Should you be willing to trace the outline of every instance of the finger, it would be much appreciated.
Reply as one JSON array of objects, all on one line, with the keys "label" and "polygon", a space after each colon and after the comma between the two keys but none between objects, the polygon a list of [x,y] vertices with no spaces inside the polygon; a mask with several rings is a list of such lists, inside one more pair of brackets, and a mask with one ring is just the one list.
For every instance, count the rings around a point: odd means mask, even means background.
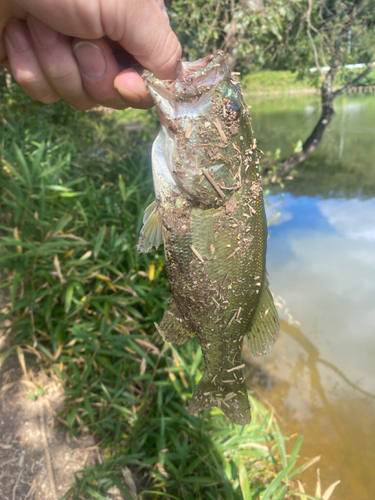
[{"label": "finger", "polygon": [[142,0],[117,0],[123,8],[123,16],[113,17],[112,12],[107,9],[102,10],[102,24],[107,35],[112,39],[117,40],[124,49],[135,57],[140,64],[162,79],[175,79],[180,71],[181,46],[176,36],[170,27],[168,19],[165,15],[165,9],[162,9],[156,1]]},{"label": "finger", "polygon": [[[70,37],[61,34],[30,15],[27,20],[27,24],[31,34],[35,54],[42,72],[49,85],[57,94],[74,107],[78,109],[85,110],[92,108],[96,103],[88,94],[85,89],[82,82],[81,75],[77,62],[73,54],[71,41]],[[105,69],[105,65],[103,61],[101,70],[104,74]]]},{"label": "finger", "polygon": [[136,72],[131,69],[127,69],[117,75],[114,81],[114,86],[122,97],[131,107],[139,109],[150,109],[154,104],[150,94],[148,92],[143,80]]},{"label": "finger", "polygon": [[26,18],[26,11],[13,1],[7,0],[0,0],[0,64],[5,67],[3,61],[7,58],[6,51],[3,36],[4,28],[6,24],[10,19],[14,19],[23,20]]},{"label": "finger", "polygon": [[157,4],[161,10],[164,16],[168,21],[169,24],[169,18],[168,16],[166,7],[164,3],[164,0],[155,0]]},{"label": "finger", "polygon": [[10,66],[8,58],[7,57],[1,60],[0,61],[0,65],[2,66],[9,71],[10,71]]},{"label": "finger", "polygon": [[10,67],[12,73],[14,78],[29,96],[44,103],[51,103],[57,101],[59,97],[47,81],[43,74],[36,57],[33,47],[31,37],[25,22],[13,20],[7,23],[4,32],[4,39]]},{"label": "finger", "polygon": [[179,60],[181,56],[181,46],[176,36],[171,29],[164,13],[156,1],[144,0],[103,0],[95,2],[87,2],[87,0],[67,0],[59,2],[48,0],[17,0],[18,4],[25,8],[36,17],[60,32],[67,35],[87,39],[98,39],[106,35],[112,40],[118,41],[124,49],[134,56],[142,65],[154,73],[158,78],[167,79],[175,79],[180,72]]},{"label": "finger", "polygon": [[142,100],[134,99],[129,101],[121,96],[114,86],[114,80],[119,71],[119,66],[108,43],[104,39],[94,40],[83,40],[77,39],[73,41],[73,51],[79,67],[83,86],[92,100],[105,106],[117,109],[124,109],[130,106],[137,107]]}]

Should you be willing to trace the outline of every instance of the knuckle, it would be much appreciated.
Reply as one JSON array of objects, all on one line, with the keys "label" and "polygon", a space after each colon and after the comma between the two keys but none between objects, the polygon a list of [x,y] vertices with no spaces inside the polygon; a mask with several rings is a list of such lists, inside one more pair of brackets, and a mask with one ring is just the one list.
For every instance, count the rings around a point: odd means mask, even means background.
[{"label": "knuckle", "polygon": [[51,93],[51,94],[43,96],[42,98],[38,99],[36,99],[45,104],[51,104],[56,102],[61,99],[60,98],[57,94],[53,93]]},{"label": "knuckle", "polygon": [[71,104],[74,108],[80,111],[86,111],[94,107],[94,103],[84,102],[77,102],[79,103],[75,103]]},{"label": "knuckle", "polygon": [[46,104],[50,104],[60,99],[59,95],[53,90],[45,79],[38,78],[34,75],[29,72],[20,71],[16,71],[13,75],[15,80],[22,88],[31,98]]},{"label": "knuckle", "polygon": [[36,82],[36,78],[31,74],[32,73],[15,70],[13,70],[13,76],[16,82],[26,91],[26,89],[30,89],[30,90],[34,87]]},{"label": "knuckle", "polygon": [[78,92],[73,95],[67,96],[63,96],[68,103],[73,107],[78,110],[82,111],[86,111],[92,108],[96,105],[96,101],[95,101],[83,91],[82,92]]},{"label": "knuckle", "polygon": [[163,79],[163,75],[167,75],[166,78],[175,72],[178,60],[181,58],[182,50],[180,43],[174,33],[172,31],[167,35],[167,40],[163,42],[163,47],[158,58],[159,60],[158,68],[158,72]]},{"label": "knuckle", "polygon": [[116,99],[107,101],[101,104],[105,108],[109,108],[118,110],[122,110],[127,109],[131,107],[131,104],[125,100],[124,101],[121,97],[120,99]]},{"label": "knuckle", "polygon": [[47,67],[48,74],[47,76],[49,81],[53,84],[56,83],[56,85],[61,85],[65,86],[67,82],[71,81],[72,80],[74,76],[74,72],[68,69],[64,71],[64,70],[57,65],[49,65],[48,69]]}]

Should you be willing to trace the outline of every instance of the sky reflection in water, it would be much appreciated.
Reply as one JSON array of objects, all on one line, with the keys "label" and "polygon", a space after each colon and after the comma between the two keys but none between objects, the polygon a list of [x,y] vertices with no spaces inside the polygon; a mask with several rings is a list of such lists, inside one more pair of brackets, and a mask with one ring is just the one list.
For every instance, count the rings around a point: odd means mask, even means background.
[{"label": "sky reflection in water", "polygon": [[[261,392],[269,399],[282,419],[282,426],[291,434],[297,432],[305,434],[304,453],[310,457],[322,454],[321,467],[325,486],[340,478],[343,483],[332,498],[343,500],[366,500],[375,497],[375,480],[373,474],[375,459],[375,267],[375,199],[362,200],[331,199],[327,200],[305,196],[295,197],[286,192],[285,196],[270,196],[269,200],[281,213],[278,224],[271,227],[268,243],[268,268],[272,291],[283,298],[290,314],[300,323],[297,327],[282,321],[281,334],[272,353],[259,361],[272,380],[270,389]],[[306,479],[311,489],[315,479],[311,470]],[[281,317],[287,320],[287,315],[282,312]]]},{"label": "sky reflection in water", "polygon": [[330,358],[349,378],[354,377],[365,390],[375,392],[375,370],[374,366],[375,338],[375,199],[366,200],[322,199],[303,197],[296,198],[286,192],[280,208],[282,214],[279,224],[271,227],[268,245],[268,268],[273,292],[283,297],[296,320],[300,322],[303,330],[311,339],[320,344],[320,351]]}]

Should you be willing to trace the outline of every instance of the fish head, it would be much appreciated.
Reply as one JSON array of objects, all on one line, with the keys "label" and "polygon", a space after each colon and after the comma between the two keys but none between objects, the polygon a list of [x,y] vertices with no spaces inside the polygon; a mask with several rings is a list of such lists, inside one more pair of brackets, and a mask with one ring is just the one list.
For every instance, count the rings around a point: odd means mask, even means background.
[{"label": "fish head", "polygon": [[225,53],[219,52],[194,62],[183,62],[179,77],[174,81],[162,81],[146,71],[144,78],[149,91],[155,103],[161,124],[160,139],[166,164],[176,184],[184,195],[192,201],[211,206],[220,204],[230,190],[240,187],[238,169],[235,157],[243,146],[251,141],[251,130],[248,112],[242,97],[241,87],[228,68]]}]

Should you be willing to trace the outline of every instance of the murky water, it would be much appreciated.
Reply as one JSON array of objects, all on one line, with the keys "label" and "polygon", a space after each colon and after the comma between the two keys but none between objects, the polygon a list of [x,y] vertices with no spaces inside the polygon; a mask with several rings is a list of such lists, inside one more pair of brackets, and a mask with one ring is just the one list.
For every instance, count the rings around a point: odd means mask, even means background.
[{"label": "murky water", "polygon": [[[259,361],[260,370],[270,376],[257,378],[256,391],[273,406],[281,419],[281,426],[286,433],[302,433],[305,437],[303,452],[308,457],[322,455],[320,463],[323,486],[341,480],[332,498],[336,500],[372,500],[375,496],[375,196],[375,95],[342,96],[336,103],[337,115],[322,143],[309,160],[299,168],[299,176],[287,184],[284,196],[274,189],[269,198],[270,204],[281,213],[277,225],[270,227],[268,266],[272,291],[276,294],[283,311],[280,337],[272,353]],[[256,100],[252,102],[253,127],[260,146],[264,151],[280,147],[284,156],[292,151],[292,144],[305,137],[316,121],[319,110],[317,97],[304,97],[269,100]],[[304,478],[311,492],[315,477],[306,471]]]}]

